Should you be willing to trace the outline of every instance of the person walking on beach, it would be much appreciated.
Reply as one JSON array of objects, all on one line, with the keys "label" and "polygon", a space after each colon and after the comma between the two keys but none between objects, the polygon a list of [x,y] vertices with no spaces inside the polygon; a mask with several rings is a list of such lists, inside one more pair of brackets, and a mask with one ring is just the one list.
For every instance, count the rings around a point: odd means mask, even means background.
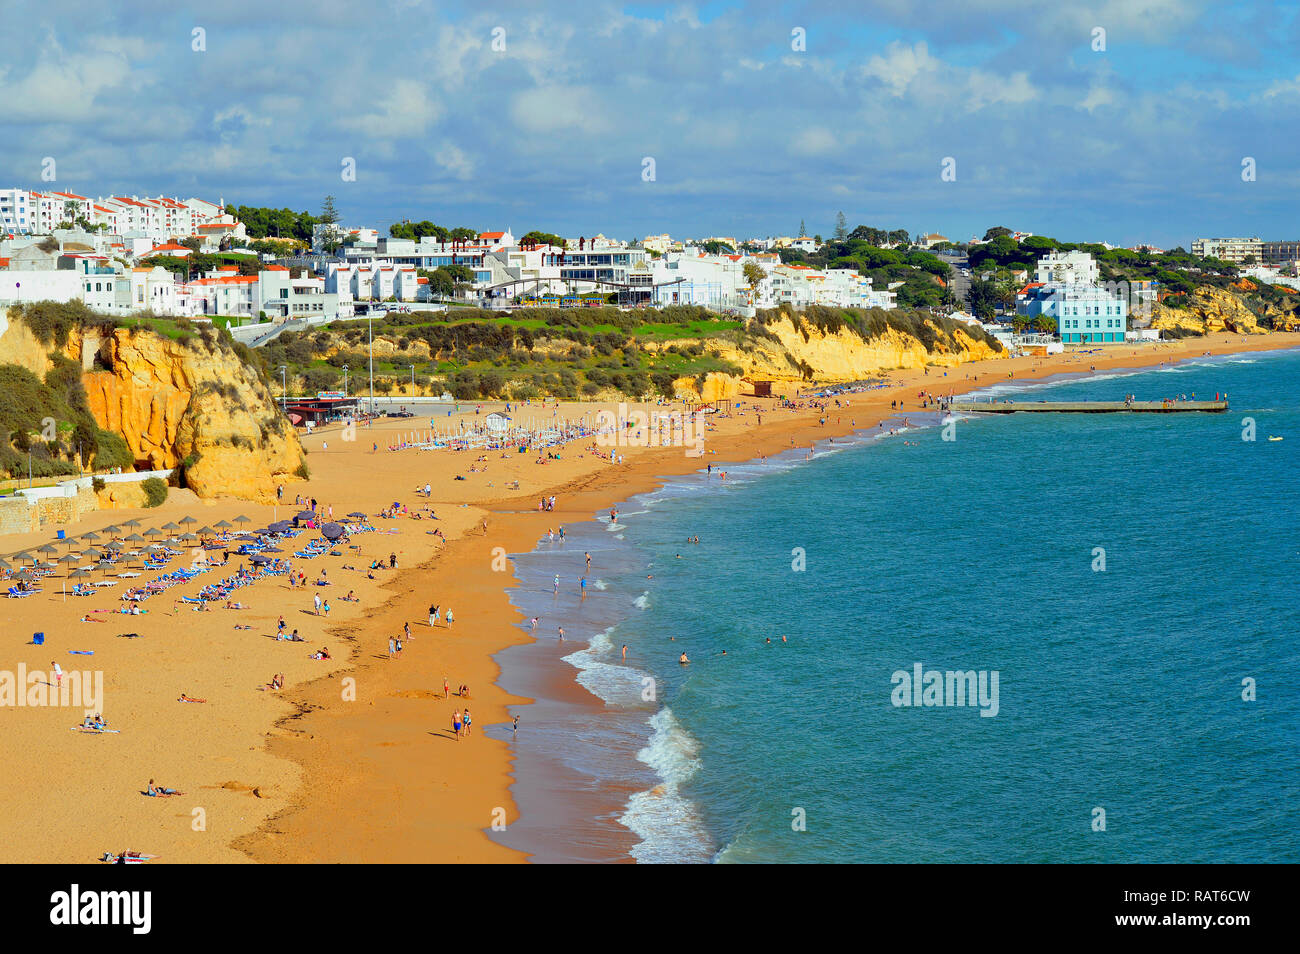
[{"label": "person walking on beach", "polygon": [[628,648],[626,644],[623,644],[622,649],[622,658],[625,662],[627,653]]},{"label": "person walking on beach", "polygon": [[449,689],[449,683],[447,678],[444,673],[443,679],[444,693],[444,698],[448,698],[450,694]]},{"label": "person walking on beach", "polygon": [[471,715],[467,706],[463,714],[463,722],[464,732],[467,737],[471,733],[471,728],[472,724]]},{"label": "person walking on beach", "polygon": [[388,641],[388,654],[390,658],[394,655],[395,647],[395,639],[391,636]]},{"label": "person walking on beach", "polygon": [[431,605],[429,608],[429,621],[428,625],[432,628],[436,622],[438,609],[436,605]]},{"label": "person walking on beach", "polygon": [[515,715],[513,718],[513,723],[512,734],[517,735],[518,726],[519,722],[519,716]]},{"label": "person walking on beach", "polygon": [[450,608],[446,613],[446,624],[448,629],[452,628],[454,620],[453,614]]},{"label": "person walking on beach", "polygon": [[412,638],[411,628],[409,621],[404,623],[404,638],[409,642]]},{"label": "person walking on beach", "polygon": [[452,719],[452,725],[455,736],[458,741],[461,737],[461,718],[460,711],[456,710],[453,714]]},{"label": "person walking on beach", "polygon": [[314,596],[315,615],[320,615],[322,600],[318,591]]},{"label": "person walking on beach", "polygon": [[581,595],[581,599],[585,601],[587,593],[587,580],[585,576],[580,579]]},{"label": "person walking on beach", "polygon": [[564,628],[561,625],[558,629],[558,641],[563,641],[565,632]]},{"label": "person walking on beach", "polygon": [[278,619],[277,628],[277,636],[282,636],[286,624],[283,615],[281,614]]},{"label": "person walking on beach", "polygon": [[553,594],[558,595],[560,579],[558,574],[555,574],[553,582]]},{"label": "person walking on beach", "polygon": [[327,598],[323,603],[323,607],[324,615],[327,619],[329,617],[330,609],[330,605]]},{"label": "person walking on beach", "polygon": [[585,552],[585,558],[586,568],[589,573],[591,566],[591,556],[589,552]]},{"label": "person walking on beach", "polygon": [[61,687],[63,672],[58,662],[52,660],[51,665],[56,684],[56,689]]}]

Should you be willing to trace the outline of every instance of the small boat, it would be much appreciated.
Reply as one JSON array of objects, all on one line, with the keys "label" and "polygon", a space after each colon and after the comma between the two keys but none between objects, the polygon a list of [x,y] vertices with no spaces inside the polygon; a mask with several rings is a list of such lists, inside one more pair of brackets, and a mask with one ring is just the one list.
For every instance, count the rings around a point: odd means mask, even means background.
[{"label": "small boat", "polygon": [[1282,441],[1284,438],[1281,436],[1274,436],[1270,435],[1267,439],[1271,442],[1276,441]]}]

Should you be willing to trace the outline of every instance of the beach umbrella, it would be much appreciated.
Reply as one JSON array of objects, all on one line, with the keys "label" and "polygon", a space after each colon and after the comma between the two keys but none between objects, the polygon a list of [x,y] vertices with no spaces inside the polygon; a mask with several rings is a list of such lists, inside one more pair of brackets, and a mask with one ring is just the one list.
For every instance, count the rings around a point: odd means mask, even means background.
[{"label": "beach umbrella", "polygon": [[358,519],[366,519],[368,515],[364,513],[360,512],[350,512],[347,516]]},{"label": "beach umbrella", "polygon": [[191,533],[186,533],[179,538],[183,541],[194,541],[198,540],[198,535]]},{"label": "beach umbrella", "polygon": [[102,556],[101,551],[90,547],[81,553],[81,558],[86,559],[97,559]]},{"label": "beach umbrella", "polygon": [[209,535],[215,533],[214,527],[206,526],[200,528],[195,532],[200,535]]},{"label": "beach umbrella", "polygon": [[76,563],[81,561],[81,557],[74,553],[68,553],[58,559],[58,563]]},{"label": "beach umbrella", "polygon": [[27,570],[21,570],[11,578],[16,580],[25,582],[33,580],[34,576]]},{"label": "beach umbrella", "polygon": [[88,532],[82,535],[81,539],[94,541],[100,539],[100,535],[92,531],[93,532]]},{"label": "beach umbrella", "polygon": [[145,538],[138,534],[131,534],[125,538],[126,541],[133,542],[144,542]]},{"label": "beach umbrella", "polygon": [[156,528],[150,528],[144,532],[145,536],[158,535],[162,533],[162,531]]},{"label": "beach umbrella", "polygon": [[251,522],[251,518],[244,515],[240,515],[235,518],[234,519],[236,523],[247,523]]},{"label": "beach umbrella", "polygon": [[250,563],[258,565],[265,564],[271,562],[271,558],[259,555],[254,555],[249,558]]},{"label": "beach umbrella", "polygon": [[27,561],[36,562],[36,558],[33,555],[26,551],[21,552],[13,555],[13,558],[18,561]]},{"label": "beach umbrella", "polygon": [[295,516],[294,520],[305,520],[314,518],[315,515],[312,511],[308,510],[300,512]]},{"label": "beach umbrella", "polygon": [[105,560],[100,560],[96,565],[99,570],[103,572],[107,572],[107,570],[111,569],[113,564],[109,561]]},{"label": "beach umbrella", "polygon": [[0,569],[5,570],[12,569],[11,563],[10,564],[2,558],[0,558]]},{"label": "beach umbrella", "polygon": [[123,526],[133,528],[138,528],[140,525],[140,521],[136,519],[132,519],[124,522]]},{"label": "beach umbrella", "polygon": [[43,546],[36,549],[38,553],[46,553],[50,554],[57,553],[57,548],[49,544]]},{"label": "beach umbrella", "polygon": [[339,523],[327,523],[321,529],[322,535],[329,540],[336,540],[344,534],[344,529]]},{"label": "beach umbrella", "polygon": [[269,553],[279,553],[284,552],[283,549],[276,547],[268,547],[262,552]]},{"label": "beach umbrella", "polygon": [[90,575],[90,571],[83,568],[77,568],[68,573],[68,578],[71,579],[86,577]]},{"label": "beach umbrella", "polygon": [[224,529],[228,529],[233,526],[229,521],[223,520],[214,525],[218,528]]},{"label": "beach umbrella", "polygon": [[116,525],[112,525],[102,528],[102,531],[107,534],[114,534],[119,533],[121,528]]},{"label": "beach umbrella", "polygon": [[182,525],[188,525],[193,524],[199,522],[194,518],[188,515],[182,519],[178,522]]},{"label": "beach umbrella", "polygon": [[169,530],[173,531],[181,529],[175,522],[168,522],[162,526],[162,530]]},{"label": "beach umbrella", "polygon": [[119,540],[115,540],[109,542],[103,546],[103,550],[117,551],[125,548],[125,544]]}]

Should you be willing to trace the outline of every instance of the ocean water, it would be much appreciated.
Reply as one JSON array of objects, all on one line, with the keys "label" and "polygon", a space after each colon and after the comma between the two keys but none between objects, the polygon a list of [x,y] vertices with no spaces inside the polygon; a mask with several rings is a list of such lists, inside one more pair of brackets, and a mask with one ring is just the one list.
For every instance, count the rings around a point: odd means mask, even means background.
[{"label": "ocean water", "polygon": [[[1300,862],[1300,636],[1299,587],[1300,353],[1204,358],[1173,367],[1024,385],[1007,381],[984,395],[1106,400],[1228,393],[1228,414],[976,416],[944,429],[933,415],[910,414],[905,433],[863,433],[853,440],[726,469],[729,477],[686,476],[624,504],[617,526],[601,522],[573,528],[561,551],[553,543],[518,557],[521,607],[542,605],[584,644],[563,657],[606,708],[575,727],[554,711],[533,737],[590,792],[611,785],[629,792],[615,821],[636,834],[632,857],[645,862]],[[897,681],[921,669],[985,673],[987,694],[967,705],[895,705]],[[582,573],[582,553],[595,547],[598,586],[581,602],[567,584]],[[555,572],[565,575],[565,594],[551,593]],[[546,813],[524,798],[524,819]]]}]

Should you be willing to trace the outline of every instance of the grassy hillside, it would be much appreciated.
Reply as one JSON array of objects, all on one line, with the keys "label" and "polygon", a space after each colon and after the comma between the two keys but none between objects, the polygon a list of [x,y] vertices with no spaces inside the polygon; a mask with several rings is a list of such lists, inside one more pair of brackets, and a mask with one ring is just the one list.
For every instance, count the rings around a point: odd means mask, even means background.
[{"label": "grassy hillside", "polygon": [[[777,310],[765,311],[750,321],[719,315],[701,307],[676,306],[632,312],[612,308],[572,309],[532,309],[518,313],[451,312],[428,315],[398,314],[374,320],[376,392],[385,393],[412,381],[412,364],[417,388],[439,393],[444,389],[463,400],[485,397],[531,398],[546,395],[573,400],[611,390],[631,396],[655,393],[671,397],[678,377],[702,378],[711,372],[741,374],[741,368],[721,356],[752,351],[762,338],[775,339],[768,326],[783,314]],[[316,330],[285,333],[259,352],[270,370],[285,365],[299,388],[307,393],[342,387],[344,365],[349,368],[349,390],[359,392],[368,378],[368,322],[358,320],[336,322]],[[953,346],[951,322],[920,312],[814,308],[796,319],[800,326],[834,333],[843,327],[867,342],[891,330],[919,338],[928,349]],[[980,331],[967,333],[992,342]]]}]

